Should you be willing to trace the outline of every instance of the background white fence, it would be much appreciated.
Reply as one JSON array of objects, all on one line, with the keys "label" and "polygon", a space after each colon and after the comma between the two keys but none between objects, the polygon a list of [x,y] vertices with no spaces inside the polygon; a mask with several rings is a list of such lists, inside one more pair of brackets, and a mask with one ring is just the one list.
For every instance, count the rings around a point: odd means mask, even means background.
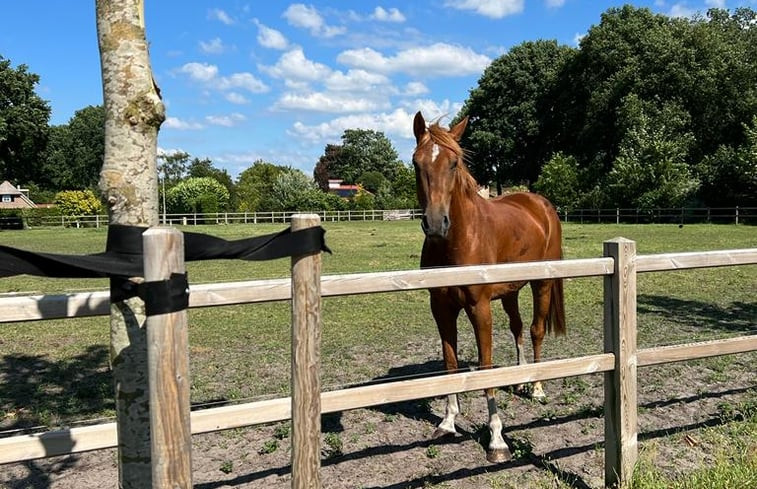
[{"label": "background white fence", "polygon": [[[591,209],[558,209],[562,222],[583,223],[668,223],[681,224],[704,223],[733,224],[757,224],[757,207],[732,207],[730,208],[660,208],[646,211],[637,209],[619,208]],[[291,222],[292,215],[301,214],[298,210],[285,212],[241,212],[168,214],[160,216],[161,224],[176,225],[195,225],[281,223]],[[27,227],[98,227],[108,225],[107,215],[78,216],[43,216],[9,217],[0,215],[0,228],[5,226],[14,228]],[[317,212],[322,222],[395,220],[418,219],[423,215],[421,209],[394,209],[392,210],[361,210],[321,211]]]}]

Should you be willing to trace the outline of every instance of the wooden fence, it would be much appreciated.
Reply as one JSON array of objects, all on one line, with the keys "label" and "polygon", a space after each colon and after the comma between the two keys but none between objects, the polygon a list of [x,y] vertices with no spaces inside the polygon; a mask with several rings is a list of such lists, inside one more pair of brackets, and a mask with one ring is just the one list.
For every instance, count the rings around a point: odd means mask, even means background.
[{"label": "wooden fence", "polygon": [[[198,307],[291,300],[293,324],[293,378],[292,397],[219,407],[191,412],[191,434],[197,434],[289,419],[293,418],[293,487],[318,487],[320,414],[522,383],[603,372],[605,377],[605,480],[608,485],[629,481],[637,456],[636,368],[646,366],[757,350],[757,335],[636,350],[636,273],[749,264],[757,264],[757,249],[749,249],[636,256],[634,242],[620,238],[605,242],[602,258],[373,273],[320,276],[320,255],[293,258],[292,278],[191,286],[190,307]],[[321,297],[426,289],[433,287],[586,276],[604,276],[605,353],[539,363],[357,387],[320,393],[317,370]],[[0,439],[0,463],[8,463],[117,446],[116,423],[105,424]],[[91,293],[0,298],[0,323],[108,314],[108,295],[105,291]],[[153,487],[183,487],[183,470],[159,470],[166,485]],[[315,225],[320,221],[317,215],[295,217],[293,226]],[[175,416],[152,416],[173,421],[181,434],[184,418],[173,405]]]}]

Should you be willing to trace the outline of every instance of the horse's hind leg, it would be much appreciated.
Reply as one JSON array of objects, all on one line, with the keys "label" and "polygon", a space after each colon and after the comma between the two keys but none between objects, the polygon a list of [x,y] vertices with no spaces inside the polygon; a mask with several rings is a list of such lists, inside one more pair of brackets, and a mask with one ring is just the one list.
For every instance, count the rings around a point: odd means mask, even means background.
[{"label": "horse's hind leg", "polygon": [[[535,364],[540,361],[542,342],[546,332],[546,322],[549,311],[552,283],[551,281],[532,281],[531,286],[533,297],[533,319],[530,330]],[[537,399],[544,399],[545,397],[541,381],[534,382],[533,397]]]},{"label": "horse's hind leg", "polygon": [[[461,308],[451,304],[444,295],[437,291],[431,291],[431,308],[440,336],[442,344],[442,350],[445,367],[448,373],[454,373],[458,369],[457,354],[457,318]],[[450,434],[456,434],[455,418],[460,411],[457,394],[450,394],[447,398],[447,404],[444,418],[433,433],[432,437],[436,438]]]},{"label": "horse's hind leg", "polygon": [[[519,312],[518,299],[519,289],[506,295],[502,299],[503,308],[509,319],[509,326],[514,339],[516,351],[516,365],[523,365],[528,363],[525,357],[523,346],[523,323]],[[526,386],[523,384],[518,384],[515,388],[517,392],[522,393],[526,392]]]}]

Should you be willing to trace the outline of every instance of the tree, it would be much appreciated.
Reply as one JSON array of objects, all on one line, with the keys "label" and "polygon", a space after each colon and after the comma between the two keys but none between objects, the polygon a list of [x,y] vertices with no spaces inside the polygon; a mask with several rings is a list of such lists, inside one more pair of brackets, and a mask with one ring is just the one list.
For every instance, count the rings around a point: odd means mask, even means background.
[{"label": "tree", "polygon": [[290,168],[286,168],[277,174],[273,182],[269,191],[261,201],[260,205],[262,209],[273,211],[284,211],[315,210],[313,209],[304,209],[304,204],[309,201],[313,202],[309,195],[316,193],[321,193],[312,180],[308,177],[302,171]]},{"label": "tree", "polygon": [[702,180],[702,189],[701,196],[711,206],[727,206],[736,203],[745,206],[757,206],[757,115],[752,118],[752,124],[744,124],[744,132],[746,136],[746,140],[744,144],[735,148],[729,145],[722,145],[711,155],[707,155],[696,168],[697,175]]},{"label": "tree", "polygon": [[26,65],[20,65],[14,69],[8,60],[0,56],[0,174],[5,179],[27,184],[40,181],[40,168],[47,142],[50,111],[48,103],[37,95],[34,90],[39,81],[39,76],[29,72]]},{"label": "tree", "polygon": [[[157,134],[165,115],[165,109],[151,71],[144,25],[144,6],[141,0],[97,0],[95,5],[98,42],[100,52],[104,103],[106,116],[104,161],[99,186],[108,208],[110,223],[146,227],[158,224]],[[118,428],[119,489],[137,489],[152,486],[150,433],[143,422],[149,418],[149,390],[145,387],[144,374],[147,370],[145,311],[144,303],[138,296],[122,300],[112,300],[110,306],[111,362],[115,384],[116,415]],[[113,278],[110,290],[125,290],[125,280]],[[184,404],[185,397],[183,392],[178,401]]]},{"label": "tree", "polygon": [[545,196],[556,206],[569,209],[573,207],[578,203],[579,193],[579,172],[578,165],[574,157],[558,152],[545,164],[540,175],[534,185],[534,189]]},{"label": "tree", "polygon": [[611,200],[608,204],[612,206],[623,207],[629,206],[646,210],[663,207],[677,207],[683,205],[699,187],[699,183],[686,162],[694,136],[688,130],[688,114],[675,104],[667,103],[661,109],[650,108],[633,95],[625,98],[622,113],[619,117],[623,124],[629,127],[619,149],[619,153],[607,178],[607,193]]},{"label": "tree", "polygon": [[222,210],[236,210],[238,206],[238,198],[235,185],[232,178],[225,169],[219,169],[213,166],[212,161],[207,158],[201,159],[197,158],[193,158],[188,167],[188,175],[191,177],[208,177],[213,178],[225,187],[229,193],[229,197],[228,208]]},{"label": "tree", "polygon": [[486,69],[452,124],[457,122],[467,115],[469,119],[468,128],[461,144],[470,151],[469,169],[481,184],[496,182],[499,191],[505,184],[534,183],[542,166],[557,149],[544,127],[554,102],[551,96],[555,81],[563,66],[574,54],[573,48],[558,45],[555,41],[537,41],[520,44],[492,62]]},{"label": "tree", "polygon": [[418,207],[415,177],[415,172],[411,165],[400,165],[394,179],[391,183],[392,191],[391,201],[386,208],[399,209],[409,209]]},{"label": "tree", "polygon": [[170,188],[178,183],[186,175],[189,163],[190,155],[182,151],[176,151],[172,153],[162,153],[157,156],[158,162],[158,172],[159,176],[166,188]]},{"label": "tree", "polygon": [[324,153],[320,158],[314,169],[314,179],[319,188],[324,192],[328,192],[329,188],[328,181],[331,177],[332,172],[331,168],[336,168],[339,164],[334,162],[339,159],[342,148],[340,145],[327,144],[325,148]]},{"label": "tree", "polygon": [[[555,86],[555,106],[548,127],[564,153],[575,157],[585,177],[583,191],[600,188],[609,172],[615,167],[622,152],[630,155],[628,144],[641,133],[629,135],[635,129],[624,116],[624,105],[632,95],[644,106],[654,131],[661,130],[665,122],[656,115],[663,107],[676,107],[686,124],[676,129],[679,134],[689,133],[684,162],[689,171],[676,174],[688,179],[703,160],[714,162],[713,156],[721,147],[734,149],[746,143],[743,128],[757,112],[757,34],[752,26],[757,17],[752,9],[739,9],[731,16],[726,10],[711,9],[705,18],[683,19],[657,15],[646,9],[625,6],[607,10],[598,25],[592,27],[581,42],[580,50],[566,64]],[[698,196],[706,202],[717,195],[708,192],[706,184]],[[721,201],[723,205],[739,205],[737,201]],[[684,189],[689,183],[681,182]]]},{"label": "tree", "polygon": [[47,188],[60,189],[81,189],[96,188],[100,170],[103,165],[105,112],[103,106],[89,106],[83,109],[78,110],[66,125],[54,126],[50,127],[50,135],[47,147],[43,174],[39,177],[44,179]]},{"label": "tree", "polygon": [[274,182],[279,174],[286,171],[286,167],[279,166],[271,163],[260,160],[256,160],[251,167],[244,170],[237,179],[236,187],[239,198],[239,203],[238,210],[244,212],[252,212],[264,210],[261,206],[261,202],[267,199],[268,194]]},{"label": "tree", "polygon": [[188,177],[167,191],[166,200],[167,209],[171,213],[217,213],[227,208],[230,196],[228,190],[213,177]]},{"label": "tree", "polygon": [[398,170],[402,164],[399,160],[398,155],[391,142],[382,132],[362,129],[346,129],[342,136],[342,143],[340,151],[331,147],[331,153],[327,159],[327,171],[329,178],[338,178],[352,184],[357,183],[358,178],[366,172],[377,171],[389,180],[393,180]]}]

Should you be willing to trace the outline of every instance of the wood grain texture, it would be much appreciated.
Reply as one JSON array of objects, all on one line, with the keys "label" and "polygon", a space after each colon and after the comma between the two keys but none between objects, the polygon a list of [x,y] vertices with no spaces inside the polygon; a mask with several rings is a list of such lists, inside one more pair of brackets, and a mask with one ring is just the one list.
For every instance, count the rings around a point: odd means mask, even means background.
[{"label": "wood grain texture", "polygon": [[[175,312],[150,316],[146,318],[149,392],[152,471],[152,487],[158,489],[192,489],[191,460],[189,351],[187,315],[186,310]],[[155,227],[143,232],[145,282],[165,281],[174,273],[185,274],[183,234],[175,228]]]},{"label": "wood grain texture", "polygon": [[[321,392],[320,371],[321,308],[321,251],[308,255],[292,257],[291,302],[292,316],[291,356],[292,360],[291,372],[292,452],[292,489],[319,489],[321,485],[320,476]],[[320,225],[320,217],[315,214],[293,215],[291,223],[292,232]]]},{"label": "wood grain texture", "polygon": [[604,351],[615,355],[615,369],[605,373],[605,485],[609,487],[617,485],[622,487],[630,481],[638,456],[637,387],[637,334],[636,301],[637,297],[636,284],[636,249],[635,242],[622,238],[618,238],[604,242],[604,254],[615,260],[614,274],[604,278]]}]

